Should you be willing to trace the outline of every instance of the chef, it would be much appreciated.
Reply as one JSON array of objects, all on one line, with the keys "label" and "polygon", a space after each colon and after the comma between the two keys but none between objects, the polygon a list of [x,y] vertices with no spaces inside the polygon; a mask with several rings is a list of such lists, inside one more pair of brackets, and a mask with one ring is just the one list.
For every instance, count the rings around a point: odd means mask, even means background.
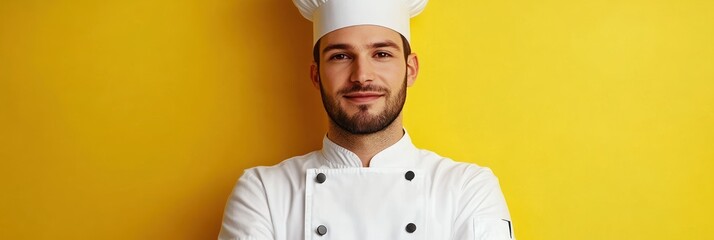
[{"label": "chef", "polygon": [[313,22],[314,62],[311,67],[311,82],[320,93],[330,123],[321,150],[288,159],[274,166],[249,168],[241,176],[227,202],[218,239],[229,240],[269,239],[274,240],[450,240],[498,240],[515,239],[510,215],[497,179],[490,169],[467,163],[460,163],[414,146],[402,123],[402,108],[405,102],[407,89],[415,83],[419,68],[417,55],[411,52],[409,20],[423,10],[428,0],[292,0],[302,15]]}]

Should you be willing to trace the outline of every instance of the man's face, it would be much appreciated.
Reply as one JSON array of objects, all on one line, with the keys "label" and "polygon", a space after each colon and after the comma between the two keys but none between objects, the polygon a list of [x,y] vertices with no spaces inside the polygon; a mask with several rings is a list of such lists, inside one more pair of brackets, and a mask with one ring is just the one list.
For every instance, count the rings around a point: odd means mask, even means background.
[{"label": "man's face", "polygon": [[416,56],[412,54],[405,60],[401,36],[396,32],[387,28],[369,25],[361,25],[340,29],[329,33],[321,38],[319,49],[319,71],[314,63],[312,70],[312,76],[313,82],[320,90],[324,106],[331,120],[342,129],[354,134],[368,134],[380,131],[390,125],[400,114],[406,98],[406,88],[414,83],[418,66]]}]

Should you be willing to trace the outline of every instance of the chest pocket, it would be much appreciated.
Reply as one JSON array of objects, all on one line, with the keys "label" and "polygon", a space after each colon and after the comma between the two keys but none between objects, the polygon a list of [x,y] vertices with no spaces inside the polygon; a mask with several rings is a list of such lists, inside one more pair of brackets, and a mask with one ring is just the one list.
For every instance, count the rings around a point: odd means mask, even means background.
[{"label": "chest pocket", "polygon": [[305,240],[387,240],[404,239],[423,240],[427,229],[425,217],[426,210],[425,177],[421,171],[413,169],[383,169],[361,168],[346,168],[342,169],[308,169],[306,176],[305,215]]}]

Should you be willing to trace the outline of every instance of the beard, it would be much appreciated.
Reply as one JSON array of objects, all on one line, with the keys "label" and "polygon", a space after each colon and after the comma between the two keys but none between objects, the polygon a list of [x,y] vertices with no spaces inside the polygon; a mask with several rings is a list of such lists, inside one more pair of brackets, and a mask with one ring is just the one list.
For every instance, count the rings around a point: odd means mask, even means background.
[{"label": "beard", "polygon": [[350,117],[340,106],[340,102],[332,96],[328,96],[323,89],[322,82],[320,82],[320,89],[323,105],[330,119],[340,128],[350,133],[360,135],[376,133],[391,125],[401,112],[406,100],[406,96],[407,80],[405,76],[401,89],[397,91],[397,95],[393,96],[387,88],[371,85],[364,86],[356,84],[340,90],[337,95],[365,91],[370,91],[383,93],[386,101],[384,110],[374,115],[369,112],[370,105],[366,104],[358,105],[358,112]]}]

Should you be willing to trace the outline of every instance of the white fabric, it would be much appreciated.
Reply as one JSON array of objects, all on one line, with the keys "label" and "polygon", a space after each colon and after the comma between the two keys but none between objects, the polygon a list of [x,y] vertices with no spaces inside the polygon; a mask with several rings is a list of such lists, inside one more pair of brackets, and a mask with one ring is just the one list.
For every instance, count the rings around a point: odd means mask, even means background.
[{"label": "white fabric", "polygon": [[[404,230],[409,223],[414,223],[418,227],[425,225],[426,199],[422,197],[425,187],[425,178],[423,172],[416,172],[415,177],[412,181],[406,180],[404,176],[409,169],[391,168],[375,168],[371,169],[353,168],[338,168],[334,169],[309,169],[306,180],[305,235],[307,240],[320,236],[315,234],[315,229],[322,224],[327,227],[332,239],[349,240],[390,239],[419,239],[426,240],[423,234],[410,234]],[[371,221],[354,221],[358,219],[392,219],[379,225],[385,231],[373,229]],[[318,183],[314,180],[318,172],[326,174],[327,180],[323,183]]]},{"label": "white fabric", "polygon": [[410,18],[415,16],[422,12],[428,0],[293,0],[293,2],[303,16],[307,19],[313,22],[313,45],[324,35],[335,30],[350,26],[363,25],[375,25],[389,28],[401,34],[408,40],[410,40],[410,31],[409,22]]},{"label": "white fabric", "polygon": [[[276,240],[333,239],[344,240],[384,240],[405,239],[428,240],[506,240],[514,239],[510,216],[497,179],[490,169],[471,164],[455,162],[429,151],[416,149],[406,133],[400,141],[379,153],[372,160],[369,168],[361,168],[361,162],[355,154],[335,144],[325,137],[322,150],[289,159],[270,167],[258,167],[247,169],[236,185],[226,205],[222,227],[218,239],[225,240],[267,239]],[[415,233],[407,233],[406,227],[410,222],[417,226]],[[316,230],[321,224],[327,228],[327,233],[321,237]],[[326,176],[325,183],[318,183],[315,179],[320,172]],[[404,177],[408,171],[414,172],[414,178],[410,181]]]}]

